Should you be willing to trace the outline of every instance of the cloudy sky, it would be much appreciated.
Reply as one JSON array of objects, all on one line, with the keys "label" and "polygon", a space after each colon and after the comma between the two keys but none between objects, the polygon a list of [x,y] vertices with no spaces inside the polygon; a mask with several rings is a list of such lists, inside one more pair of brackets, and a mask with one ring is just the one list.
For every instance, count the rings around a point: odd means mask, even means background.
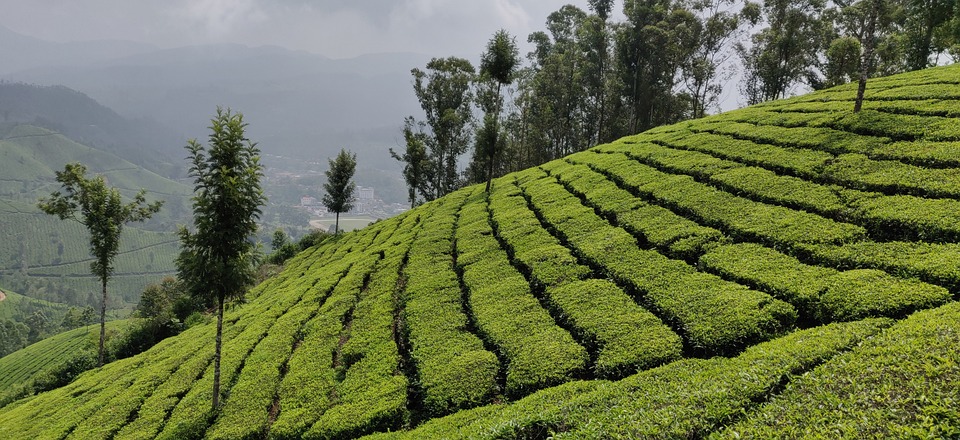
[{"label": "cloudy sky", "polygon": [[546,16],[568,2],[586,8],[587,0],[552,1],[548,0],[174,0],[151,1],[107,0],[0,0],[0,24],[22,34],[58,42],[105,39],[117,39],[151,43],[165,48],[196,44],[230,42],[253,46],[274,45],[340,58],[370,53],[393,52],[415,52],[433,55],[477,56],[494,30],[505,28],[523,43],[530,32],[543,29]]}]

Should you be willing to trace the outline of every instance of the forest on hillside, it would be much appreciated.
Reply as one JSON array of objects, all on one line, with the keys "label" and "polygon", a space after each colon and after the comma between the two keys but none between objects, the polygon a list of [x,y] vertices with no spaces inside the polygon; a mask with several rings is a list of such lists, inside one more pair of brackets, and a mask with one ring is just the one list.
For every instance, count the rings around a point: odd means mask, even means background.
[{"label": "forest on hillside", "polygon": [[[784,98],[799,90],[817,90],[873,77],[918,70],[951,61],[960,55],[960,5],[954,0],[766,0],[759,2],[728,0],[624,0],[621,20],[615,19],[614,0],[590,0],[588,11],[568,4],[547,16],[545,29],[525,37],[534,49],[521,58],[515,37],[498,30],[482,54],[479,69],[462,57],[433,58],[424,68],[412,69],[414,90],[424,112],[423,117],[408,116],[403,123],[404,147],[390,153],[402,163],[411,206],[440,197],[460,187],[535,166],[593,146],[662,125],[698,118],[720,109],[720,102],[740,95],[739,106]],[[465,171],[457,158],[472,155]]]}]

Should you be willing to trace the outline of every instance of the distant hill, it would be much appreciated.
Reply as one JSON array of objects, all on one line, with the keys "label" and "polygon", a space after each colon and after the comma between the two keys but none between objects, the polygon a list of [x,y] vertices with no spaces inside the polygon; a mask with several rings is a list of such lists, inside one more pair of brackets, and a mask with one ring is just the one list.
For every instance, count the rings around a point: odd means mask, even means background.
[{"label": "distant hill", "polygon": [[160,176],[108,152],[77,143],[58,133],[31,125],[7,123],[0,126],[0,204],[0,284],[32,297],[75,305],[95,305],[99,303],[98,282],[89,272],[90,257],[86,230],[77,222],[63,221],[43,213],[36,207],[37,200],[59,189],[54,172],[63,169],[64,164],[75,161],[87,164],[91,173],[105,174],[110,185],[120,188],[124,196],[131,197],[142,187],[148,191],[147,200],[165,199],[165,205],[158,215],[146,223],[127,226],[121,240],[121,252],[116,261],[117,269],[110,286],[114,299],[113,308],[129,307],[138,300],[140,292],[145,285],[173,272],[173,259],[179,246],[174,232],[176,224],[185,224],[190,212],[189,198],[193,189]]},{"label": "distant hill", "polygon": [[68,306],[64,304],[35,299],[28,297],[9,291],[0,289],[3,294],[4,298],[0,303],[0,320],[7,319],[23,322],[25,317],[36,311],[41,311],[52,322],[60,323],[67,310]]},{"label": "distant hill", "polygon": [[3,61],[0,65],[0,74],[4,74],[17,71],[44,66],[87,65],[95,65],[114,58],[156,50],[156,47],[148,44],[125,41],[106,40],[96,41],[63,43],[51,42],[19,34],[3,26],[0,26],[0,57]]},{"label": "distant hill", "polygon": [[510,438],[954,438],[960,430],[956,409],[960,386],[960,144],[960,65],[871,80],[863,112],[852,113],[856,84],[654,129],[495,180],[489,194],[482,185],[468,187],[394,217],[324,242],[287,261],[285,271],[253,289],[249,301],[225,313],[221,408],[211,409],[215,325],[197,325],[135,357],[84,374],[68,386],[0,408],[0,438],[276,438]]},{"label": "distant hill", "polygon": [[252,47],[230,44],[221,44],[150,51],[91,64],[59,64],[11,72],[0,76],[9,80],[48,85],[63,85],[82,92],[129,118],[144,118],[157,121],[185,138],[202,136],[216,107],[222,105],[243,112],[250,123],[249,138],[259,141],[264,153],[310,160],[324,160],[343,148],[351,148],[365,165],[380,169],[399,170],[400,166],[386,152],[387,148],[397,145],[404,116],[420,111],[412,90],[410,69],[424,65],[429,57],[418,54],[395,54],[367,55],[351,59],[331,59],[318,55],[276,47]]},{"label": "distant hill", "polygon": [[108,152],[168,177],[183,174],[182,158],[185,135],[178,135],[175,131],[148,120],[137,120],[125,118],[82,93],[63,86],[41,86],[23,83],[0,82],[0,130],[16,124],[30,124],[61,133],[75,141]]}]

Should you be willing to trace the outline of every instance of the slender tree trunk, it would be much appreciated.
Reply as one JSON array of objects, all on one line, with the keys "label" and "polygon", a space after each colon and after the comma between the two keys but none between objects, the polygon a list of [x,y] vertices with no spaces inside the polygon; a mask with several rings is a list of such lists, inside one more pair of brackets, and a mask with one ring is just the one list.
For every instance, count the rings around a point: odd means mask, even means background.
[{"label": "slender tree trunk", "polygon": [[101,277],[102,289],[102,295],[100,319],[100,328],[98,356],[98,367],[102,367],[104,365],[105,349],[105,317],[107,298],[107,277]]},{"label": "slender tree trunk", "polygon": [[876,23],[878,19],[878,0],[872,0],[869,20],[865,34],[866,39],[864,47],[863,59],[861,65],[857,96],[854,109],[854,113],[858,113],[861,111],[868,78],[872,66],[874,55]]},{"label": "slender tree trunk", "polygon": [[339,234],[340,233],[339,224],[339,212],[340,211],[336,212],[335,231],[335,235]]},{"label": "slender tree trunk", "polygon": [[[489,194],[491,186],[492,178],[494,170],[494,165],[495,149],[495,145],[491,150],[490,158],[489,156],[488,161],[488,169],[486,187],[486,192]],[[499,132],[496,136],[499,137]],[[498,141],[498,139],[494,142]]]},{"label": "slender tree trunk", "polygon": [[215,364],[214,375],[213,394],[212,407],[214,412],[216,412],[220,404],[220,385],[222,337],[223,309],[224,300],[222,295],[218,297],[218,307],[217,328],[215,350]]}]

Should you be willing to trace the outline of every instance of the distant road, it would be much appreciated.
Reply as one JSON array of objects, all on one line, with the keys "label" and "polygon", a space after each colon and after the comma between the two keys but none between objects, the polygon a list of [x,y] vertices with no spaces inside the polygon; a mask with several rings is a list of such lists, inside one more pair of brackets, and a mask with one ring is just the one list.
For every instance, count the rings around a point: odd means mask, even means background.
[{"label": "distant road", "polygon": [[[363,228],[376,220],[370,217],[340,217],[340,228],[344,231],[350,231]],[[315,219],[310,221],[310,226],[316,229],[320,229],[325,231],[329,231],[331,227],[335,223],[335,219],[331,218],[325,218],[321,219]]]}]

